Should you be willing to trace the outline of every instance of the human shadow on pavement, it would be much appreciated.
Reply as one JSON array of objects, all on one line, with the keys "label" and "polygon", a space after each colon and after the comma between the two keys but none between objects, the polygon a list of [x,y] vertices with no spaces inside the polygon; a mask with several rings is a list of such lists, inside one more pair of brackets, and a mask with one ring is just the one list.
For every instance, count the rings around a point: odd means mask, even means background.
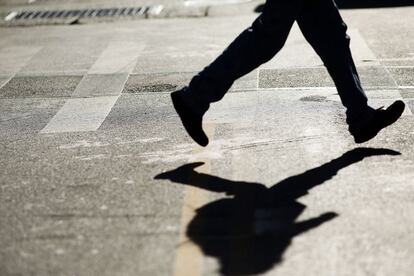
[{"label": "human shadow on pavement", "polygon": [[[414,0],[336,0],[335,2],[337,5],[339,9],[355,9],[376,8],[396,7],[413,6],[414,4]],[[261,4],[256,7],[254,11],[258,13],[262,13],[265,4]]]},{"label": "human shadow on pavement", "polygon": [[234,181],[203,173],[198,173],[194,169],[202,165],[202,162],[186,164],[176,169],[157,175],[154,179],[165,179],[173,182],[201,188],[212,192],[225,193],[230,197],[212,202],[196,210],[196,215],[189,224],[186,233],[189,239],[200,247],[205,255],[217,258],[220,263],[220,272],[225,275],[242,275],[263,273],[282,261],[283,254],[291,243],[293,238],[326,222],[331,220],[338,215],[333,212],[327,212],[315,217],[302,221],[295,221],[303,212],[307,206],[296,200],[305,195],[314,187],[322,184],[336,175],[338,171],[367,157],[381,155],[397,155],[401,153],[388,149],[364,148],[356,148],[329,162],[300,174],[285,179],[269,188],[262,184],[239,181]]}]

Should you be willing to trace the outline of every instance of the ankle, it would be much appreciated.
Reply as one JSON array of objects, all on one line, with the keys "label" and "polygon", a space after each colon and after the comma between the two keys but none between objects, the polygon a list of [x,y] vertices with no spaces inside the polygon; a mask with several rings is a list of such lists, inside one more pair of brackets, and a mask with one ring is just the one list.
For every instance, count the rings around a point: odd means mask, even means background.
[{"label": "ankle", "polygon": [[197,96],[196,92],[192,90],[191,91],[189,87],[184,87],[183,89],[178,91],[181,99],[187,108],[192,112],[202,117],[205,114],[209,107],[209,103],[202,103],[197,97]]},{"label": "ankle", "polygon": [[370,121],[374,116],[376,110],[373,108],[367,105],[365,109],[356,114],[351,115],[353,116],[347,115],[347,121],[346,119],[347,124],[351,127],[356,127],[360,125],[364,125],[365,123]]}]

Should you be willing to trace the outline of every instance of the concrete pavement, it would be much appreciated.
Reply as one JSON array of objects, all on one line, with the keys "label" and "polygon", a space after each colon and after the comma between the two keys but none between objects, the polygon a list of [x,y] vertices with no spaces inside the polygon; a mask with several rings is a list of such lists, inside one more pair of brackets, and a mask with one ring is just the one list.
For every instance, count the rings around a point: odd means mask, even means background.
[{"label": "concrete pavement", "polygon": [[[388,105],[396,99],[403,99],[408,107],[400,120],[363,146],[369,149],[353,151],[356,147],[347,131],[339,98],[319,59],[307,44],[295,26],[285,47],[273,60],[238,81],[222,101],[214,105],[206,115],[205,126],[212,142],[207,148],[198,148],[186,135],[170,103],[169,92],[187,83],[193,74],[209,63],[257,15],[194,19],[174,19],[64,26],[42,26],[27,28],[0,28],[0,55],[0,275],[211,275],[224,274],[306,275],[411,275],[414,268],[413,204],[414,144],[413,110],[414,106],[413,68],[414,64],[413,8],[395,8],[342,11],[349,26],[355,59],[372,106]],[[276,191],[277,201],[255,200],[269,197],[264,186]]]}]

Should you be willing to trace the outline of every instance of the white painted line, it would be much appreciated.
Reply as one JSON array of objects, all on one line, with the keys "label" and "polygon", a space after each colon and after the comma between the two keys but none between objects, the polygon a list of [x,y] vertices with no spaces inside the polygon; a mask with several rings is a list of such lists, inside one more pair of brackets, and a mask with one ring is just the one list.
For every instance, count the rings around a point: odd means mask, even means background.
[{"label": "white painted line", "polygon": [[385,58],[377,59],[380,61],[413,61],[414,59],[413,57],[406,57],[404,58]]},{"label": "white painted line", "polygon": [[101,55],[95,63],[91,68],[88,73],[91,74],[105,74],[128,73],[132,72],[135,66],[137,59],[141,53],[145,45],[141,44],[128,42],[114,42],[109,44],[107,48],[103,51]]},{"label": "white painted line", "polygon": [[162,12],[164,8],[163,5],[157,5],[150,7],[150,8],[148,12],[149,15],[158,15]]},{"label": "white painted line", "polygon": [[336,87],[317,87],[313,86],[315,87],[283,87],[265,88],[258,88],[258,90],[336,90]]},{"label": "white painted line", "polygon": [[8,21],[10,21],[15,18],[18,14],[18,12],[14,11],[10,13],[5,17],[4,21],[5,19],[6,23]]},{"label": "white painted line", "polygon": [[96,131],[102,124],[116,102],[119,96],[110,96],[108,97],[85,98],[73,99],[69,99],[47,125],[41,131],[41,133],[54,133],[69,132],[92,131]]},{"label": "white painted line", "polygon": [[148,9],[150,8],[147,7],[142,7],[138,12],[137,14],[139,15],[143,15],[147,10]]},{"label": "white painted line", "polygon": [[[278,87],[262,88],[258,88],[258,90],[335,90],[336,92],[336,87],[327,86],[325,87],[320,87],[314,86],[312,87]],[[364,91],[375,90],[395,90],[399,88],[396,86],[366,86]],[[251,89],[240,89],[238,90],[233,90],[233,92],[236,91],[255,91]]]},{"label": "white painted line", "polygon": [[123,73],[121,74],[111,74],[107,75],[101,74],[97,75],[93,74],[88,74],[84,76],[76,88],[71,97],[88,97],[111,96],[119,96],[121,93],[124,87],[129,75],[128,73]]},{"label": "white painted line", "polygon": [[[240,88],[234,89],[230,92],[228,93],[243,92],[266,91],[269,90],[269,91],[288,90],[335,90],[336,92],[336,87],[327,86],[325,87],[319,87],[313,86],[315,87],[276,87],[264,88],[250,89],[246,89]],[[365,90],[365,91],[376,90],[388,90],[407,89],[414,89],[414,86],[380,86],[376,87],[372,86],[367,86]],[[171,92],[167,92],[165,93],[169,93]]]},{"label": "white painted line", "polygon": [[414,68],[414,66],[390,66],[386,65],[385,67],[393,69],[410,69]]},{"label": "white painted line", "polygon": [[24,68],[23,70],[18,72],[18,76],[21,77],[35,77],[56,76],[82,76],[86,74],[87,74],[87,70],[83,69],[75,70],[53,70],[45,71],[47,70],[31,71],[26,71]]},{"label": "white painted line", "polygon": [[352,52],[353,57],[357,66],[364,65],[380,65],[380,64],[375,55],[370,48],[361,34],[358,29],[349,29],[348,33],[351,39],[350,47]]},{"label": "white painted line", "polygon": [[[396,90],[397,88],[397,86],[375,86],[365,85],[364,87],[364,91],[377,90]],[[337,88],[335,87],[300,87],[296,88],[289,87],[281,89],[291,89],[295,90],[300,89],[298,90],[309,89],[309,90],[316,89],[316,90],[323,89],[333,89],[337,90]]]},{"label": "white painted line", "polygon": [[7,77],[3,78],[0,77],[0,89],[5,85],[11,80],[11,77]]}]

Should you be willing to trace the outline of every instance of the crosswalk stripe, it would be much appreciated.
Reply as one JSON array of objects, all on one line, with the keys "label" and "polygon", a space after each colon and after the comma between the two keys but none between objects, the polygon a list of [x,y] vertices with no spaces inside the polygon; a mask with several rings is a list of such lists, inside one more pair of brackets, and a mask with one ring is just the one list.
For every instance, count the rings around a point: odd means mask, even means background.
[{"label": "crosswalk stripe", "polygon": [[89,74],[85,75],[81,81],[72,95],[73,98],[82,97],[88,97],[111,96],[118,96],[120,95],[127,80],[129,75],[128,73],[123,73],[119,74]]},{"label": "crosswalk stripe", "polygon": [[66,132],[95,131],[99,128],[106,118],[115,104],[123,89],[130,73],[132,72],[138,58],[144,48],[143,44],[125,42],[113,42],[107,47],[78,85],[71,97],[52,119],[41,131],[41,133],[57,133]]},{"label": "crosswalk stripe", "polygon": [[114,42],[109,44],[107,48],[103,51],[101,55],[89,71],[88,74],[107,74],[126,73],[130,73],[134,68],[138,57],[144,48],[143,44],[134,43],[126,42]]},{"label": "crosswalk stripe", "polygon": [[75,99],[69,99],[65,104],[52,119],[41,132],[42,133],[76,132],[77,131],[95,131],[98,129],[105,119],[118,99],[118,96],[109,96],[107,97],[81,98]]}]

